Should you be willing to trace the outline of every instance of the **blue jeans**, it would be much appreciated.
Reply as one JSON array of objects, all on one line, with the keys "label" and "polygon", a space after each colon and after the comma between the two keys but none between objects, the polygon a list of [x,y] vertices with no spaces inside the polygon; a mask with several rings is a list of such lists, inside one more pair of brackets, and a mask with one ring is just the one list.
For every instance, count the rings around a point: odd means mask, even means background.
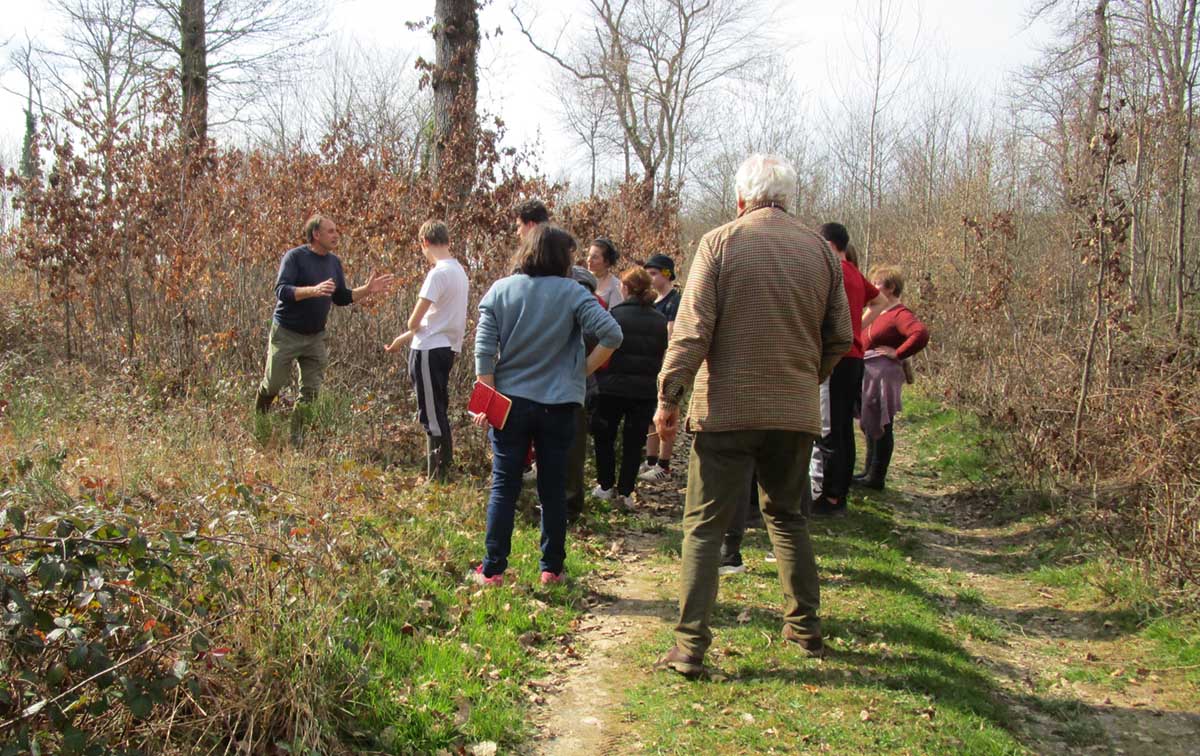
[{"label": "blue jeans", "polygon": [[492,427],[490,432],[493,454],[492,481],[487,513],[486,556],[483,562],[483,575],[490,577],[505,571],[508,565],[516,505],[521,490],[524,465],[531,440],[537,456],[537,489],[541,507],[541,570],[557,574],[563,571],[567,522],[566,495],[567,460],[575,431],[575,404],[548,405],[512,396],[512,405],[503,431]]}]

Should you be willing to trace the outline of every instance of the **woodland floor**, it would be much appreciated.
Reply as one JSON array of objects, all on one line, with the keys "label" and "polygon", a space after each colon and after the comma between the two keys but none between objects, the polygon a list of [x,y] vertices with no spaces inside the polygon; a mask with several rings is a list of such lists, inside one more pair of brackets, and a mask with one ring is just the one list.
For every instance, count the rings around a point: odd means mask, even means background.
[{"label": "woodland floor", "polygon": [[[885,492],[853,492],[849,517],[810,522],[821,575],[826,658],[811,660],[781,639],[779,584],[765,531],[749,530],[743,550],[747,572],[722,578],[707,679],[691,682],[650,666],[671,645],[677,595],[686,445],[681,442],[673,479],[642,489],[631,513],[594,501],[568,540],[567,585],[539,586],[537,498],[527,489],[504,587],[480,589],[463,578],[481,557],[488,483],[483,438],[467,430],[461,434],[462,475],[449,486],[421,486],[414,465],[423,445],[412,420],[395,412],[399,397],[332,392],[319,403],[304,441],[290,441],[287,408],[252,420],[243,385],[230,380],[185,391],[150,379],[49,366],[35,351],[0,350],[0,499],[42,523],[127,522],[159,543],[176,531],[206,539],[207,548],[239,566],[240,596],[227,610],[267,620],[224,623],[210,641],[229,650],[221,664],[202,670],[205,695],[193,706],[158,701],[140,728],[119,731],[131,744],[166,743],[162,753],[621,754],[1192,754],[1200,741],[1200,628],[1194,616],[1169,613],[1135,565],[1088,537],[1068,505],[1030,492],[1000,464],[997,438],[973,418],[913,392],[897,427],[897,456]],[[183,632],[159,640],[164,654],[190,658]],[[28,694],[28,703],[58,690],[48,678]],[[61,743],[50,721],[41,721],[42,743]],[[0,555],[13,564],[34,558],[12,547]],[[231,684],[261,674],[271,685]]]},{"label": "woodland floor", "polygon": [[745,574],[722,578],[709,681],[688,682],[670,673],[649,671],[657,654],[669,647],[675,611],[683,482],[680,464],[672,481],[641,492],[640,515],[613,533],[603,566],[587,579],[595,605],[578,622],[575,641],[580,657],[536,683],[547,691],[532,751],[539,754],[708,753],[948,753],[1193,754],[1200,743],[1200,640],[1190,620],[1157,616],[1145,607],[1147,589],[1129,569],[1105,560],[1050,503],[1015,494],[984,454],[990,443],[975,424],[917,397],[898,432],[897,457],[887,490],[880,494],[855,492],[850,517],[812,521],[823,583],[823,610],[829,653],[823,661],[807,660],[780,642],[776,570],[762,559],[769,545],[762,529],[748,533]]}]

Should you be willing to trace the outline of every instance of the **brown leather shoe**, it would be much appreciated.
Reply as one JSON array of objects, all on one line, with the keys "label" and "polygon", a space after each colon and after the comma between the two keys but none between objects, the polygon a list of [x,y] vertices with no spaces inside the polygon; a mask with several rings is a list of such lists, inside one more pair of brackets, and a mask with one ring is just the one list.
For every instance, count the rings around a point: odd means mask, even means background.
[{"label": "brown leather shoe", "polygon": [[689,679],[695,679],[706,675],[707,671],[703,664],[703,658],[690,656],[676,646],[674,646],[654,663],[654,670],[671,670]]},{"label": "brown leather shoe", "polygon": [[783,636],[785,640],[796,645],[810,656],[816,658],[820,658],[824,656],[825,648],[821,634],[802,634],[795,630],[790,625],[784,626]]}]

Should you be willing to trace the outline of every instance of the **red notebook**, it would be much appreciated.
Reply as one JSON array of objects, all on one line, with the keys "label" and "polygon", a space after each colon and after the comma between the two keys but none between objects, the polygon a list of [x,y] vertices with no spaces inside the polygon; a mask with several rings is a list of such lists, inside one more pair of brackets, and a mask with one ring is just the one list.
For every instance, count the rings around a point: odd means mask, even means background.
[{"label": "red notebook", "polygon": [[503,429],[513,402],[490,386],[476,380],[468,405],[468,411],[476,415],[482,413],[486,415],[490,424],[495,428]]}]

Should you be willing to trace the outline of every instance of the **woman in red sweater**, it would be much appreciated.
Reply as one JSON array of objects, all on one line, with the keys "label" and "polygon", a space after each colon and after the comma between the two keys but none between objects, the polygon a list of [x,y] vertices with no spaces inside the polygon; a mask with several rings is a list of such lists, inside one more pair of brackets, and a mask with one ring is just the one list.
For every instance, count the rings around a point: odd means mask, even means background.
[{"label": "woman in red sweater", "polygon": [[902,272],[896,267],[880,266],[870,270],[869,278],[882,295],[863,315],[864,372],[860,423],[867,440],[866,470],[862,476],[856,476],[856,481],[869,488],[882,490],[894,447],[893,420],[901,408],[901,394],[905,379],[902,361],[917,353],[927,345],[929,338],[928,329],[900,300],[904,284]]}]

